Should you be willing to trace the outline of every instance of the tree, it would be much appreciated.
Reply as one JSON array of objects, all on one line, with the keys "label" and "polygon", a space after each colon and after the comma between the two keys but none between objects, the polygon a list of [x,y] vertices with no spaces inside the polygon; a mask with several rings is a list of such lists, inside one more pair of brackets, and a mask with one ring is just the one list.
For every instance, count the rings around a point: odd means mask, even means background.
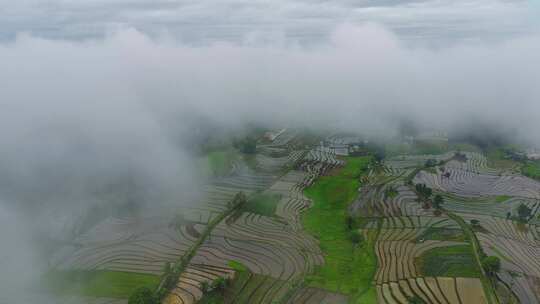
[{"label": "tree", "polygon": [[158,302],[149,288],[145,287],[141,287],[141,288],[136,289],[131,295],[128,300],[128,304],[157,304]]},{"label": "tree", "polygon": [[373,157],[374,161],[378,164],[381,164],[385,157],[385,152],[384,148],[379,148],[374,152]]},{"label": "tree", "polygon": [[209,285],[208,281],[202,281],[200,284],[201,290],[203,293],[203,294],[208,292],[209,290]]},{"label": "tree", "polygon": [[424,184],[424,195],[426,199],[429,199],[431,197],[432,193],[432,189],[428,187],[427,188]]},{"label": "tree", "polygon": [[482,259],[481,263],[484,270],[490,275],[492,275],[500,270],[501,263],[499,258],[495,256],[487,256]]},{"label": "tree", "polygon": [[419,195],[422,200],[427,200],[431,197],[432,193],[432,189],[428,187],[424,184],[416,184],[415,187],[416,191]]},{"label": "tree", "polygon": [[352,243],[357,244],[361,243],[364,239],[362,235],[357,231],[352,231],[350,234],[350,239]]},{"label": "tree", "polygon": [[247,137],[238,141],[233,144],[243,153],[248,154],[252,154],[256,153],[257,140],[253,137]]},{"label": "tree", "polygon": [[346,217],[347,226],[348,230],[351,230],[353,228],[354,222],[354,220],[350,215]]},{"label": "tree", "polygon": [[444,199],[440,194],[436,194],[438,195],[435,195],[433,200],[433,204],[436,209],[440,209],[442,204],[444,203]]},{"label": "tree", "polygon": [[518,206],[517,212],[518,210],[518,216],[520,221],[525,222],[526,222],[529,217],[530,217],[532,213],[532,209],[530,208],[526,205],[522,203]]},{"label": "tree", "polygon": [[224,277],[218,277],[212,282],[211,286],[211,290],[213,290],[223,293],[230,282],[229,279],[225,279]]},{"label": "tree", "polygon": [[425,167],[433,167],[437,165],[437,161],[434,159],[428,159],[425,163]]}]

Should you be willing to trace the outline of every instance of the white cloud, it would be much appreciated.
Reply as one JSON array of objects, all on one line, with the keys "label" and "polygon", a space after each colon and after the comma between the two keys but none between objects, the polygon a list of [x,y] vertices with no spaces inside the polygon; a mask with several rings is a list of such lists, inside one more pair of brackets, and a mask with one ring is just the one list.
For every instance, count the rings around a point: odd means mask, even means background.
[{"label": "white cloud", "polygon": [[399,0],[379,1],[367,0],[363,1],[253,0],[216,1],[212,0],[187,1],[162,0],[158,1],[138,0],[84,0],[80,1],[62,0],[31,0],[23,1],[1,0],[0,36],[12,37],[15,32],[26,31],[47,37],[78,39],[88,37],[95,37],[119,28],[132,27],[147,33],[158,34],[165,31],[178,38],[194,43],[225,40],[238,41],[252,32],[271,36],[286,37],[292,41],[315,42],[325,40],[336,25],[345,22],[353,23],[376,22],[385,25],[398,33],[400,37],[416,43],[446,44],[465,39],[483,40],[499,39],[536,31],[532,6],[525,1],[481,0],[435,1],[411,1]]},{"label": "white cloud", "polygon": [[[540,77],[540,37],[533,35],[491,44],[459,44],[441,49],[408,46],[395,33],[375,24],[358,25],[347,23],[335,28],[326,43],[304,46],[287,44],[267,45],[222,42],[199,46],[164,38],[154,39],[134,29],[123,30],[99,39],[76,42],[44,39],[22,34],[16,40],[0,45],[0,108],[0,198],[4,205],[21,207],[31,205],[33,210],[46,209],[61,202],[66,206],[83,204],[93,200],[95,191],[127,176],[154,202],[183,196],[186,189],[192,189],[196,171],[188,154],[186,141],[199,124],[215,124],[225,129],[249,121],[343,127],[364,131],[392,129],[401,116],[425,125],[456,128],[470,121],[485,121],[498,128],[515,128],[520,136],[536,143],[540,142],[540,90],[538,83]],[[17,231],[9,231],[6,237],[17,238]]]}]

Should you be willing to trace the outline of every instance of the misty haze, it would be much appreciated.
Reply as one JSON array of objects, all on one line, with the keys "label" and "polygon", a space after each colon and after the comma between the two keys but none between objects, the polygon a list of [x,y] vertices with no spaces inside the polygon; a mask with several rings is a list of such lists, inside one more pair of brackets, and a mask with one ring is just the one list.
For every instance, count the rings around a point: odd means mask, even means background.
[{"label": "misty haze", "polygon": [[0,299],[0,304],[217,304],[221,303],[338,304],[479,304],[540,303],[540,2],[535,0],[375,1],[239,0],[235,1],[63,0],[0,0]]}]

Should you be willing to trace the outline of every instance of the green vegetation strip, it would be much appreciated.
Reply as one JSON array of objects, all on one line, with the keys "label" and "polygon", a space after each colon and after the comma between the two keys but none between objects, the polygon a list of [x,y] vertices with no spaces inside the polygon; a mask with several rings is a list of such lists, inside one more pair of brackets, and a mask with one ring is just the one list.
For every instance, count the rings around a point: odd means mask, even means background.
[{"label": "green vegetation strip", "polygon": [[42,281],[48,291],[58,294],[65,294],[97,297],[120,298],[128,298],[131,293],[138,288],[143,287],[154,289],[157,287],[160,281],[160,277],[155,275],[127,272],[99,270],[86,271],[78,270],[74,271],[53,271],[49,272],[43,277]]},{"label": "green vegetation strip", "polygon": [[314,274],[307,276],[307,285],[350,295],[356,298],[363,297],[365,303],[376,302],[376,294],[372,285],[372,280],[376,271],[377,263],[374,246],[377,236],[377,231],[371,231],[368,238],[356,246],[350,239],[350,231],[347,225],[347,209],[351,202],[357,197],[360,184],[359,179],[366,171],[371,161],[371,157],[346,157],[346,165],[334,175],[321,177],[310,187],[304,193],[313,201],[313,205],[304,215],[302,219],[303,225],[306,231],[313,235],[318,239],[325,258],[325,264],[317,269]]}]

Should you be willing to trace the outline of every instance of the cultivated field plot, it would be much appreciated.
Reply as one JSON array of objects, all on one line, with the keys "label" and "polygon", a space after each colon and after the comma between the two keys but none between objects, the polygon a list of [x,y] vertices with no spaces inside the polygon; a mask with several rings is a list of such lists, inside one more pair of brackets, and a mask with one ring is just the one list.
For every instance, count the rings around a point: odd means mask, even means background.
[{"label": "cultivated field plot", "polygon": [[[377,299],[379,303],[409,303],[409,298],[416,297],[421,299],[426,303],[486,303],[480,279],[465,277],[425,276],[416,261],[425,254],[433,250],[452,248],[456,246],[468,246],[460,227],[455,221],[446,217],[422,216],[400,216],[398,217],[384,217],[381,222],[371,221],[366,225],[364,229],[381,229],[376,243],[376,251],[378,262],[378,268],[374,279],[377,291]],[[449,259],[441,256],[438,260],[440,270],[449,270],[461,267],[460,260],[453,256]],[[471,256],[468,260],[472,260]]]},{"label": "cultivated field plot", "polygon": [[434,189],[466,197],[504,196],[502,195],[524,198],[540,199],[540,183],[524,176],[506,173],[501,170],[488,167],[486,158],[478,153],[466,152],[467,161],[451,160],[441,167],[433,168],[433,172],[421,171],[414,177],[414,183],[423,183]]},{"label": "cultivated field plot", "polygon": [[[538,293],[540,286],[540,242],[536,239],[531,239],[531,234],[518,232],[514,231],[509,225],[496,227],[499,233],[505,229],[509,230],[498,235],[489,233],[477,233],[477,235],[482,247],[487,254],[492,255],[499,256],[501,260],[501,266],[502,270],[499,274],[499,278],[510,287],[521,303],[540,303],[540,293]],[[518,237],[516,238],[508,238],[503,235]]]},{"label": "cultivated field plot", "polygon": [[210,283],[219,277],[226,278],[234,278],[234,271],[229,267],[223,267],[208,265],[202,265],[191,263],[184,271],[181,275],[175,287],[162,302],[165,304],[189,304],[196,303],[202,296],[201,285],[203,282]]},{"label": "cultivated field plot", "polygon": [[432,159],[438,162],[447,160],[453,157],[455,152],[451,151],[453,152],[448,152],[444,154],[434,154],[412,155],[401,155],[390,158],[385,161],[385,165],[390,168],[397,170],[402,169],[407,169],[419,167],[423,166],[428,160]]},{"label": "cultivated field plot", "polygon": [[266,191],[269,193],[274,193],[278,194],[282,197],[277,206],[276,211],[276,215],[281,218],[286,220],[290,228],[296,231],[301,229],[300,214],[311,206],[311,202],[303,193],[303,189],[312,183],[315,177],[315,175],[302,171],[296,170],[292,170],[283,176]]},{"label": "cultivated field plot", "polygon": [[277,279],[289,280],[300,274],[310,271],[315,266],[322,262],[322,257],[316,242],[308,236],[300,232],[295,232],[285,224],[272,218],[248,213],[244,213],[232,223],[223,222],[214,229],[210,237],[200,248],[192,263],[226,267],[228,261],[233,260],[238,261],[250,269],[253,273],[271,276]]},{"label": "cultivated field plot", "polygon": [[336,158],[335,148],[327,147],[321,145],[314,148],[308,152],[304,159],[305,161],[310,162],[314,162],[323,163],[332,166],[339,166],[344,164],[343,161]]},{"label": "cultivated field plot", "polygon": [[[527,198],[540,199],[540,183],[529,178],[516,175],[498,175],[482,174],[460,169],[445,168],[444,172],[438,169],[436,173],[431,173],[424,171],[420,171],[414,179],[414,183],[423,183],[432,188],[440,191],[447,192],[461,196],[468,197],[500,196],[504,195]],[[444,176],[448,173],[448,177]]]},{"label": "cultivated field plot", "polygon": [[203,194],[204,199],[193,207],[179,207],[177,211],[182,213],[186,223],[180,227],[175,223],[173,216],[132,218],[122,219],[110,218],[102,222],[86,233],[76,238],[71,245],[63,247],[50,263],[60,270],[80,269],[89,270],[102,269],[146,273],[161,274],[164,263],[177,261],[193,243],[204,229],[204,225],[227,208],[227,204],[239,190],[248,194],[256,190],[261,189],[272,183],[276,176],[264,174],[248,174],[247,166],[242,169],[233,170],[233,175],[221,178],[212,184],[207,186]]},{"label": "cultivated field plot", "polygon": [[[231,172],[228,176],[217,178],[212,184],[216,186],[226,187],[236,189],[239,191],[251,191],[264,189],[271,185],[276,178],[276,175],[271,173],[256,171],[243,162],[234,162]],[[270,161],[266,160],[268,164]]]},{"label": "cultivated field plot", "polygon": [[445,200],[444,205],[445,209],[459,213],[469,214],[486,215],[502,218],[506,218],[509,212],[512,215],[516,215],[518,206],[523,204],[532,209],[533,218],[537,218],[540,207],[540,200],[523,198],[507,197],[501,197],[467,198],[448,195],[444,195]]},{"label": "cultivated field plot", "polygon": [[498,168],[493,168],[489,167],[487,158],[483,155],[479,153],[475,152],[460,152],[460,154],[465,156],[466,160],[462,161],[454,159],[447,162],[444,166],[448,168],[463,170],[468,171],[479,174],[498,175],[502,174],[506,171]]},{"label": "cultivated field plot", "polygon": [[[67,295],[69,296],[57,296],[34,294],[19,294],[18,300],[22,303],[32,303],[55,304],[126,304],[129,302],[125,299],[103,298],[99,298]],[[1,294],[0,296],[0,303],[10,303],[6,300],[5,302]]]},{"label": "cultivated field plot", "polygon": [[[489,168],[485,157],[478,153],[466,153],[467,161],[450,160],[442,167],[434,168],[434,172],[420,171],[413,180],[414,183],[424,183],[429,187],[442,192],[445,199],[444,208],[454,212],[469,224],[472,220],[478,221],[479,228],[475,228],[475,233],[483,250],[487,255],[500,257],[501,263],[501,270],[498,274],[498,278],[514,293],[521,303],[539,303],[540,279],[540,235],[537,226],[532,224],[536,222],[538,215],[540,191],[540,183],[528,178],[501,169]],[[532,209],[531,224],[519,223],[507,218],[517,216],[518,206],[523,204]]]},{"label": "cultivated field plot", "polygon": [[110,270],[156,274],[161,274],[165,262],[173,262],[180,258],[196,239],[197,235],[204,227],[198,224],[189,227],[184,225],[179,229],[173,224],[171,218],[161,217],[153,217],[149,218],[136,218],[120,219],[110,218],[74,240],[71,245],[63,247],[50,262],[56,270],[101,270],[105,269]]},{"label": "cultivated field plot", "polygon": [[82,304],[80,303],[89,304],[127,304],[128,302],[127,300],[123,299],[100,298],[83,297],[69,296],[71,297],[64,297],[56,300],[58,304]]},{"label": "cultivated field plot", "polygon": [[323,303],[336,304],[344,304],[348,303],[348,298],[340,294],[330,292],[320,289],[308,287],[302,288],[296,291],[294,295],[290,299],[286,304],[294,304],[298,303],[305,304],[319,304]]},{"label": "cultivated field plot", "polygon": [[[351,213],[365,216],[390,217],[413,216],[431,216],[434,211],[423,209],[421,204],[418,200],[417,196],[409,187],[404,185],[402,181],[396,181],[386,184],[381,188],[377,186],[373,187],[365,186],[361,189],[361,193],[358,198],[351,206]],[[385,192],[388,189],[392,189],[395,194],[391,196],[386,195]]]},{"label": "cultivated field plot", "polygon": [[396,282],[386,283],[377,286],[377,291],[378,303],[389,304],[406,304],[410,303],[408,299],[416,296],[421,299],[426,303],[464,304],[482,304],[487,303],[480,280],[473,278],[424,277],[414,279],[400,280]]}]

